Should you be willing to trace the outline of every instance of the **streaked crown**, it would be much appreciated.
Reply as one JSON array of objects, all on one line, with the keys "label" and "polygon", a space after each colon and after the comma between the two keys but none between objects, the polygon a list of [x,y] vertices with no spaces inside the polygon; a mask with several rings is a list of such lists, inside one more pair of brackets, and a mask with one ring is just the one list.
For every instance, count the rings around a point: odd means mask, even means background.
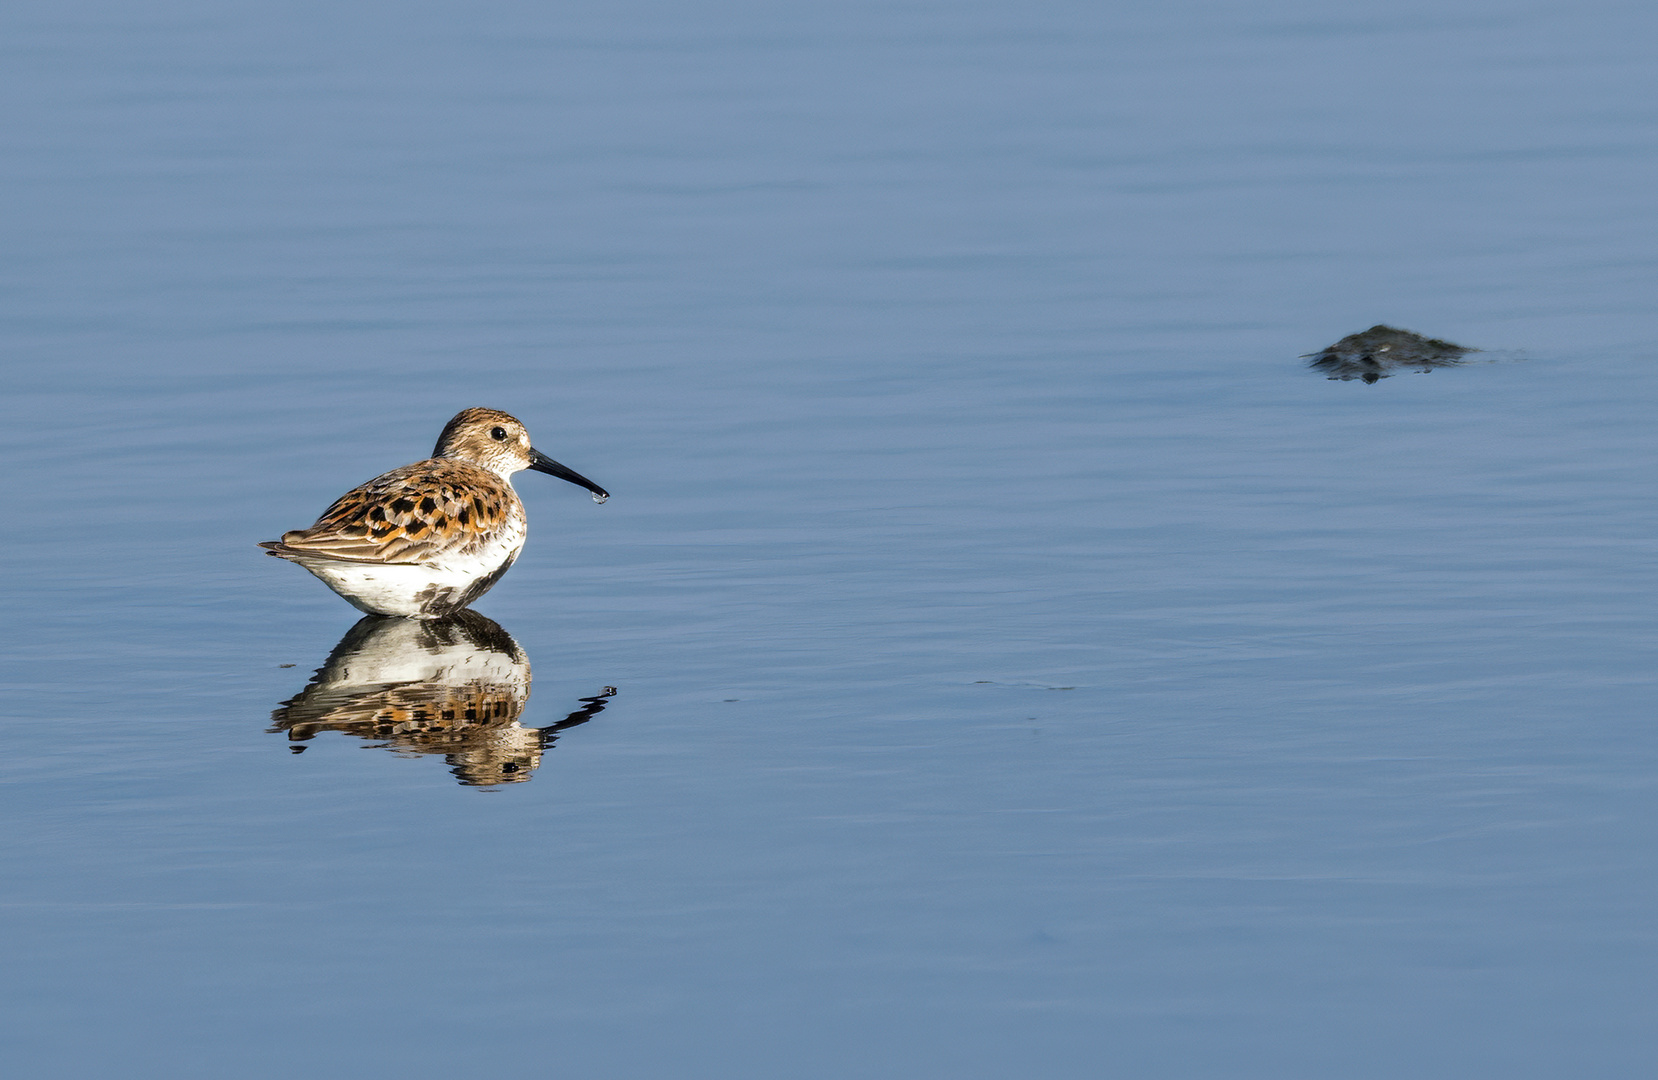
[{"label": "streaked crown", "polygon": [[439,436],[432,456],[464,461],[487,469],[503,477],[530,467],[532,447],[527,431],[518,419],[502,411],[480,407],[465,409],[450,420]]}]

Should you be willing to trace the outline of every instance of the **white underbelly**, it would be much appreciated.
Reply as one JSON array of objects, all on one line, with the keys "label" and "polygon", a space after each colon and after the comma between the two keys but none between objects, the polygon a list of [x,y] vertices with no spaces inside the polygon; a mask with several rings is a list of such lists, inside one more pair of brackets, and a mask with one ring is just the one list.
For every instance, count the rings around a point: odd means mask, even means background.
[{"label": "white underbelly", "polygon": [[427,618],[443,616],[464,607],[487,591],[512,563],[521,547],[493,547],[478,553],[475,557],[428,564],[382,564],[312,559],[300,563],[360,610],[372,614]]}]

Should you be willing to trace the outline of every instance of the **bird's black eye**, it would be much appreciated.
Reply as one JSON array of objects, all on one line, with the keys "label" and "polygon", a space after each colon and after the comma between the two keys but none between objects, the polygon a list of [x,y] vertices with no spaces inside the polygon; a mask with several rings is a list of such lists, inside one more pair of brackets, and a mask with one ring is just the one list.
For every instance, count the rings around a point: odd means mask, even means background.
[{"label": "bird's black eye", "polygon": [[497,441],[506,441],[508,436],[505,428],[497,426],[491,429],[490,434],[491,438]]}]

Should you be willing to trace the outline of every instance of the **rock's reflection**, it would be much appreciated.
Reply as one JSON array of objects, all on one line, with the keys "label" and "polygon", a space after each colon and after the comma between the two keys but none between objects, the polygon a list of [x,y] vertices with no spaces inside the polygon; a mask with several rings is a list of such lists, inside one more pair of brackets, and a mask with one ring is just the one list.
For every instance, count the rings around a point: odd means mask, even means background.
[{"label": "rock's reflection", "polygon": [[531,673],[528,658],[517,642],[493,621],[468,609],[441,620],[423,620],[367,616],[351,627],[305,689],[273,712],[271,732],[286,732],[296,753],[319,732],[331,730],[381,742],[380,746],[406,757],[441,753],[462,785],[486,787],[527,781],[560,731],[582,724],[603,710],[615,687],[607,687],[597,696],[579,699],[583,707],[547,728],[524,728],[518,722],[530,695]]},{"label": "rock's reflection", "polygon": [[1478,350],[1379,324],[1361,333],[1349,335],[1317,353],[1306,355],[1310,367],[1324,372],[1329,379],[1347,381],[1359,378],[1369,385],[1403,371],[1427,372],[1440,367],[1456,366],[1464,362],[1463,357]]}]

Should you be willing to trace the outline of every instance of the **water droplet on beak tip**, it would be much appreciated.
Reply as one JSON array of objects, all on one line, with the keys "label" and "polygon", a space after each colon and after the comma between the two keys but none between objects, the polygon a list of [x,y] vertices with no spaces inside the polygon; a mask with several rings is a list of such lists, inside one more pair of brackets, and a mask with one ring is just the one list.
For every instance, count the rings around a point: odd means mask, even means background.
[{"label": "water droplet on beak tip", "polygon": [[598,504],[604,504],[608,499],[609,495],[594,493],[592,496],[593,501]]}]

